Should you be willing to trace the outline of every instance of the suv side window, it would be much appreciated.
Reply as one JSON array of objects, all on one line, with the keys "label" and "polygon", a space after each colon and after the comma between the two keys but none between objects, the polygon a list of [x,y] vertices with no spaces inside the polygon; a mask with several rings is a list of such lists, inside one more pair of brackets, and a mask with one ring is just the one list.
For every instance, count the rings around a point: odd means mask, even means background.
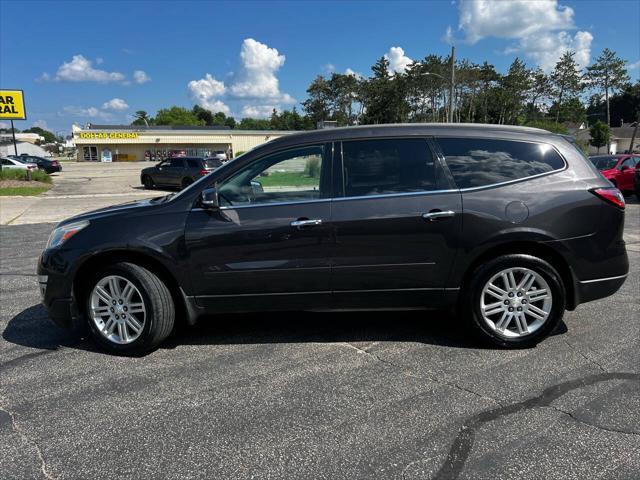
[{"label": "suv side window", "polygon": [[184,160],[181,158],[174,158],[170,160],[170,164],[169,166],[173,168],[184,168]]},{"label": "suv side window", "polygon": [[430,149],[427,140],[423,138],[400,138],[394,139],[351,141],[342,142],[343,174],[343,181],[344,193],[346,197],[416,192],[435,190],[436,184],[434,160]]},{"label": "suv side window", "polygon": [[544,143],[533,143],[520,141],[474,138],[438,138],[437,140],[445,157],[446,162],[458,187],[460,189],[485,186],[524,178],[564,168],[564,161],[552,146]]},{"label": "suv side window", "polygon": [[201,168],[200,162],[198,160],[194,159],[187,159],[188,168]]},{"label": "suv side window", "polygon": [[325,180],[327,170],[329,162],[324,161],[324,146],[318,145],[301,147],[265,156],[245,166],[230,178],[225,180],[218,188],[220,204],[224,206],[252,205],[287,202],[297,202],[313,200],[329,196],[329,186]]}]

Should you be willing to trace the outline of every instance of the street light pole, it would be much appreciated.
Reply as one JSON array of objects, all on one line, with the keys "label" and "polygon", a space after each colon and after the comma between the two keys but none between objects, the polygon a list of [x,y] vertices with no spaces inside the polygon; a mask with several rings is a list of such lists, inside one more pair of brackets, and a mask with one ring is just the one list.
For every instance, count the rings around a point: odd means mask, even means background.
[{"label": "street light pole", "polygon": [[453,124],[454,114],[454,99],[455,77],[455,46],[452,46],[451,53],[451,76],[450,83],[449,106],[449,122]]}]

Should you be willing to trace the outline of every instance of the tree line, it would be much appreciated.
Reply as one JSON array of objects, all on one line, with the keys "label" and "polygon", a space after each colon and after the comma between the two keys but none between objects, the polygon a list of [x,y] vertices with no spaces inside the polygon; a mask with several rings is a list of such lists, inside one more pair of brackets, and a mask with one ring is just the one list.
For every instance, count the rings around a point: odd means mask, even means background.
[{"label": "tree line", "polygon": [[430,55],[413,63],[402,73],[391,72],[387,57],[381,57],[371,68],[371,75],[367,77],[351,74],[332,73],[328,76],[318,75],[307,88],[307,99],[302,102],[303,111],[292,110],[276,111],[267,119],[243,118],[239,121],[221,112],[211,112],[197,105],[190,110],[176,106],[160,109],[153,118],[143,111],[137,111],[133,125],[207,125],[252,130],[313,130],[319,121],[333,120],[340,126],[412,122],[446,122],[450,115],[453,122],[486,123],[535,126],[566,134],[566,123],[593,123],[600,121],[613,126],[636,120],[640,112],[640,81],[631,84],[625,62],[609,49],[604,49],[592,65],[581,71],[572,51],[565,52],[548,75],[539,68],[530,68],[519,58],[515,58],[505,73],[500,73],[488,62],[478,64],[465,59],[455,60],[455,83],[452,93],[450,88],[451,56]]}]

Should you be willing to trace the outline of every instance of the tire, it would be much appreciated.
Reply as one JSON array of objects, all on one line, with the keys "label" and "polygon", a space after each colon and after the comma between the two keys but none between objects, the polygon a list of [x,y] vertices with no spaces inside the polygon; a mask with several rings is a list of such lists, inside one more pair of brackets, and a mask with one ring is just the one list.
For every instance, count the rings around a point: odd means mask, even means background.
[{"label": "tire", "polygon": [[181,183],[181,189],[185,189],[186,188],[193,183],[193,179],[186,177],[188,178],[184,178]]},{"label": "tire", "polygon": [[152,189],[155,187],[155,183],[154,183],[152,178],[148,175],[145,175],[142,180],[143,184],[145,189]]},{"label": "tire", "polygon": [[[160,278],[149,270],[136,264],[121,262],[99,271],[91,278],[85,301],[85,314],[91,335],[98,344],[109,352],[122,355],[138,355],[146,353],[158,347],[171,333],[175,320],[175,305],[170,291]],[[115,279],[117,286],[114,296],[111,282]],[[131,292],[129,300],[125,298],[127,291]],[[114,320],[118,313],[122,314],[121,319]],[[104,284],[99,294],[97,287]],[[118,303],[118,296],[125,300]],[[111,335],[106,334],[110,329]],[[129,284],[136,288],[129,288]],[[117,304],[110,304],[115,300]],[[142,328],[135,329],[135,325]]]},{"label": "tire", "polygon": [[[461,309],[476,334],[484,341],[493,346],[505,348],[524,348],[534,346],[552,332],[560,322],[564,314],[566,303],[565,289],[560,275],[548,262],[535,256],[523,254],[511,254],[497,257],[481,265],[472,273],[461,297]],[[509,289],[505,286],[503,273],[510,271],[513,275],[509,280],[509,284],[517,287]],[[522,285],[526,275],[533,277],[532,285],[528,287]],[[550,300],[546,299],[543,290],[551,292]],[[542,321],[540,311],[547,316]],[[489,282],[494,284],[489,293]],[[523,318],[526,328],[521,328]]]}]

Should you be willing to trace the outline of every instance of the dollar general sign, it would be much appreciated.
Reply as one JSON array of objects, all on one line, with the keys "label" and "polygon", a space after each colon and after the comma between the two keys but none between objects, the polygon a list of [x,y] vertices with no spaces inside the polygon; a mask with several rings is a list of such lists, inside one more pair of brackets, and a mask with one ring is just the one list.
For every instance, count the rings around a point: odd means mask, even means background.
[{"label": "dollar general sign", "polygon": [[22,90],[0,90],[0,119],[15,120],[26,120],[26,112],[24,104],[24,96]]}]

